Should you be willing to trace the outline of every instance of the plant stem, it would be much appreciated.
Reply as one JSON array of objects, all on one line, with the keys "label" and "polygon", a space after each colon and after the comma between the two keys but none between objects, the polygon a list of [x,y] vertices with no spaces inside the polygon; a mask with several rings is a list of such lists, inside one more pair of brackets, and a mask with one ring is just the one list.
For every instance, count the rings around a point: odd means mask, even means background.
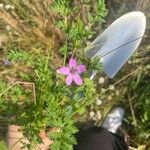
[{"label": "plant stem", "polygon": [[74,48],[72,53],[72,57],[73,59],[76,49],[77,48]]},{"label": "plant stem", "polygon": [[[66,62],[67,54],[67,38],[68,38],[66,33],[65,45],[65,49],[64,58],[63,66],[65,66]],[[67,32],[68,27],[67,16],[66,15],[64,19],[66,31]]]},{"label": "plant stem", "polygon": [[133,120],[133,121],[135,128],[137,127],[137,123],[136,119],[135,114],[132,103],[132,98],[131,100],[130,95],[128,95],[128,98],[131,112]]}]

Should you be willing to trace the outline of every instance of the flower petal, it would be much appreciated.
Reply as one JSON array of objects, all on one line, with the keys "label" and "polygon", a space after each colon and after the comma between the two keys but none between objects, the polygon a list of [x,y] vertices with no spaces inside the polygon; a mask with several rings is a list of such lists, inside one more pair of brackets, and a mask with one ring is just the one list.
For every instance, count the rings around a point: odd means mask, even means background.
[{"label": "flower petal", "polygon": [[81,78],[78,74],[74,74],[76,75],[73,75],[73,79],[76,84],[78,85],[82,85],[83,83],[83,82]]},{"label": "flower petal", "polygon": [[75,68],[77,66],[76,59],[70,58],[69,63],[69,67],[71,68]]},{"label": "flower petal", "polygon": [[58,69],[57,68],[56,72],[64,75],[68,75],[70,71],[70,68],[66,67],[62,67]]},{"label": "flower petal", "polygon": [[77,73],[80,74],[86,71],[86,66],[81,64],[82,65],[79,65],[75,68],[77,68]]},{"label": "flower petal", "polygon": [[66,78],[66,83],[68,86],[72,84],[73,80],[73,75],[69,73]]}]

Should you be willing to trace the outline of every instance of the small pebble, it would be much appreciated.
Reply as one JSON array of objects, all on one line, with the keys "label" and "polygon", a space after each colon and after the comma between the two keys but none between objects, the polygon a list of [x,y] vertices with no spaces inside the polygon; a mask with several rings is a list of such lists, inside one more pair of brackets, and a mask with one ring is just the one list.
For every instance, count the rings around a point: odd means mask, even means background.
[{"label": "small pebble", "polygon": [[6,25],[6,30],[9,31],[10,30],[10,26],[8,25]]},{"label": "small pebble", "polygon": [[117,90],[115,94],[118,96],[119,96],[119,91]]},{"label": "small pebble", "polygon": [[131,61],[129,59],[128,64],[131,64]]},{"label": "small pebble", "polygon": [[88,40],[86,43],[87,46],[90,46],[91,44],[90,40],[89,42]]},{"label": "small pebble", "polygon": [[11,7],[11,5],[5,5],[5,7],[8,11]]},{"label": "small pebble", "polygon": [[88,30],[90,28],[87,26],[85,26],[85,30]]},{"label": "small pebble", "polygon": [[112,100],[112,96],[109,95],[107,98],[109,99],[107,100]]},{"label": "small pebble", "polygon": [[104,77],[100,77],[98,81],[99,84],[101,84],[105,82],[105,81]]},{"label": "small pebble", "polygon": [[0,8],[3,8],[4,7],[3,3],[0,3]]},{"label": "small pebble", "polygon": [[99,121],[102,117],[101,113],[99,112],[101,111],[97,111],[97,117]]},{"label": "small pebble", "polygon": [[11,4],[11,9],[14,10],[16,8],[12,5]]},{"label": "small pebble", "polygon": [[99,100],[99,98],[96,102],[96,106],[97,104],[98,106],[102,104],[102,100]]},{"label": "small pebble", "polygon": [[90,113],[90,117],[93,118],[95,114],[94,111],[91,111]]},{"label": "small pebble", "polygon": [[109,88],[110,90],[114,90],[115,88],[115,86],[114,85],[110,85]]}]

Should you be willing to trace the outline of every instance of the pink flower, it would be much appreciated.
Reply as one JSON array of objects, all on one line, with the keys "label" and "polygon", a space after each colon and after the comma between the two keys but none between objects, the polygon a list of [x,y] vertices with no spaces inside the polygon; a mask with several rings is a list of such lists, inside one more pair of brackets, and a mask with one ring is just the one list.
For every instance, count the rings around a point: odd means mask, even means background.
[{"label": "pink flower", "polygon": [[66,83],[68,86],[72,84],[73,82],[73,81],[78,85],[82,85],[83,83],[82,78],[81,80],[80,74],[81,74],[86,71],[86,66],[81,64],[79,65],[77,65],[77,63],[75,59],[71,58],[70,58],[68,67],[65,66],[58,69],[57,68],[57,73],[61,74],[66,75]]}]

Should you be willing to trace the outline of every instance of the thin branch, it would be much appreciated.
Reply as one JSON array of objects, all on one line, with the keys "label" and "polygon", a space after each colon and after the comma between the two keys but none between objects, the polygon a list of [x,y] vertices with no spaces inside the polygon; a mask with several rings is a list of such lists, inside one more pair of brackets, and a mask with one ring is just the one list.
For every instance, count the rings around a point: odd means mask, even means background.
[{"label": "thin branch", "polygon": [[36,102],[36,95],[35,88],[35,84],[30,82],[24,82],[18,81],[18,84],[21,84],[32,85],[33,89],[33,94],[35,104]]},{"label": "thin branch", "polygon": [[[140,69],[138,68],[139,69],[135,70],[129,74],[125,76],[121,79],[113,84],[113,86],[117,85],[118,84],[124,80],[129,77],[135,73]],[[105,92],[109,90],[110,88],[110,87],[106,89],[105,88]]]},{"label": "thin branch", "polygon": [[14,83],[6,89],[1,93],[0,92],[0,97],[9,90],[19,82],[17,81]]},{"label": "thin branch", "polygon": [[138,55],[145,53],[150,52],[150,49],[146,50],[139,52],[135,53]]},{"label": "thin branch", "polygon": [[137,127],[137,123],[134,111],[132,103],[132,98],[131,100],[130,96],[128,96],[129,103],[132,116],[135,127]]},{"label": "thin branch", "polygon": [[142,70],[144,72],[150,77],[150,74],[146,71],[148,70],[145,70],[141,65],[140,67],[134,64],[131,64],[140,70]]}]

